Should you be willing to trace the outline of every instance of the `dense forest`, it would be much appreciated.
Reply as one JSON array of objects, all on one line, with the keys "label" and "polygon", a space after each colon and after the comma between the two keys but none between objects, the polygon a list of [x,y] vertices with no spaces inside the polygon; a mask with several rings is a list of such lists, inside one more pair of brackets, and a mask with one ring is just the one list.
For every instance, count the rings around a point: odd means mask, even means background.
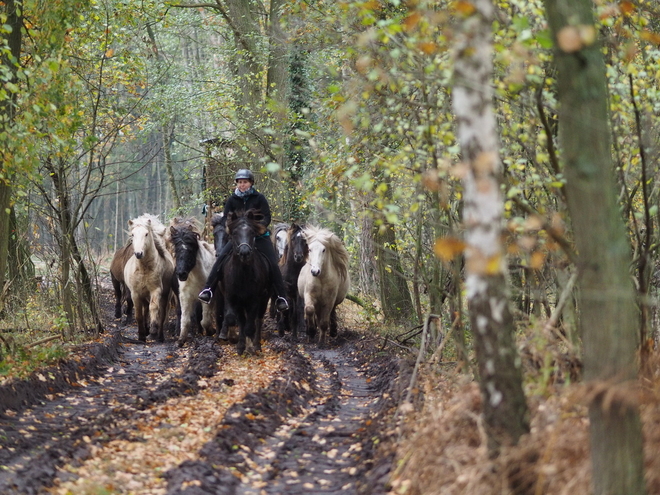
[{"label": "dense forest", "polygon": [[[660,233],[658,146],[660,99],[660,8],[653,1],[471,0],[263,1],[257,0],[172,1],[94,0],[4,0],[0,5],[0,308],[5,329],[42,314],[65,340],[100,329],[96,292],[112,253],[127,241],[127,220],[149,212],[166,222],[176,216],[193,216],[207,223],[232,191],[235,170],[248,167],[257,174],[256,188],[270,198],[274,222],[297,222],[325,226],[342,238],[351,256],[352,297],[362,304],[363,317],[394,335],[424,329],[403,341],[419,350],[420,361],[448,352],[460,370],[478,375],[488,447],[492,457],[530,430],[522,363],[535,362],[539,381],[563,383],[584,379],[591,383],[589,410],[596,493],[643,493],[642,435],[637,404],[621,391],[640,373],[651,373],[658,336],[658,244]],[[449,338],[443,342],[429,328],[437,327]]]}]

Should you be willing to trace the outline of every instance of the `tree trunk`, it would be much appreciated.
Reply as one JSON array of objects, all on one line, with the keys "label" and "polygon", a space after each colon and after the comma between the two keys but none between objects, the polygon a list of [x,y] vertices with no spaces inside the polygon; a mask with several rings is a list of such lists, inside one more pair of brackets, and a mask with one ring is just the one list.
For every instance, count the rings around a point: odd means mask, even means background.
[{"label": "tree trunk", "polygon": [[181,208],[181,202],[174,174],[174,170],[171,149],[171,145],[174,138],[175,124],[174,120],[171,120],[162,126],[162,133],[164,158],[167,177],[172,196],[174,207],[177,212],[180,212]]},{"label": "tree trunk", "polygon": [[[6,149],[0,152],[0,197],[0,311],[3,311],[6,292],[5,286],[7,265],[9,256],[10,216],[12,192],[10,172],[8,165],[10,165],[12,160],[11,150]],[[21,52],[23,26],[22,3],[16,4],[15,0],[6,0],[1,10],[6,16],[4,23],[10,26],[12,30],[5,36],[9,47],[9,53],[3,51],[0,55],[0,62],[4,68],[10,71],[11,77],[8,82],[17,83],[17,61],[21,59]],[[0,101],[0,115],[2,115],[2,123],[0,123],[0,132],[8,136],[12,135],[12,126],[15,114],[15,103],[17,96],[14,92],[9,92],[9,97]]]},{"label": "tree trunk", "polygon": [[507,266],[501,239],[503,220],[503,201],[499,190],[502,170],[491,99],[492,56],[491,33],[494,9],[490,0],[477,0],[473,2],[476,11],[463,18],[462,31],[456,40],[455,83],[453,90],[453,107],[457,120],[457,134],[466,168],[463,179],[464,191],[464,203],[463,216],[465,231],[466,290],[479,373],[489,451],[493,457],[498,454],[500,446],[517,443],[521,435],[529,431],[528,411],[522,386],[522,373],[514,339],[514,323],[509,305],[505,274]]},{"label": "tree trunk", "polygon": [[380,297],[384,316],[386,321],[395,322],[399,321],[410,320],[415,314],[409,289],[403,271],[399,257],[394,226],[385,223],[384,228],[376,227],[375,239],[378,250],[376,263],[379,275]]},{"label": "tree trunk", "polygon": [[545,0],[548,20],[557,44],[558,88],[560,108],[559,129],[567,181],[566,192],[579,257],[581,313],[580,328],[584,346],[584,375],[595,391],[589,408],[591,449],[595,494],[645,494],[641,425],[637,404],[628,398],[631,385],[637,374],[635,358],[638,342],[638,316],[635,306],[635,297],[628,267],[631,261],[629,245],[615,195],[607,100],[606,72],[599,44],[594,42],[596,34],[591,0]]}]

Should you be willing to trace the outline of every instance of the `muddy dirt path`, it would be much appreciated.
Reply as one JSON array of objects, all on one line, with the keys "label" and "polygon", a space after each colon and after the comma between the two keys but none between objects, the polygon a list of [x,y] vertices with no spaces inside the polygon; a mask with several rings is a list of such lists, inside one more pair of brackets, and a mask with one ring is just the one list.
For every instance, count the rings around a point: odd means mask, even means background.
[{"label": "muddy dirt path", "polygon": [[198,337],[194,344],[179,349],[172,338],[163,343],[138,344],[134,326],[107,334],[102,343],[83,350],[76,359],[40,373],[24,383],[0,386],[0,494],[87,494],[110,493],[143,494],[279,494],[326,493],[339,494],[384,493],[391,450],[381,448],[393,435],[392,414],[398,400],[400,361],[376,348],[377,340],[343,328],[337,341],[325,349],[275,338],[266,339],[262,356],[237,357],[233,346],[215,346],[210,338]]}]

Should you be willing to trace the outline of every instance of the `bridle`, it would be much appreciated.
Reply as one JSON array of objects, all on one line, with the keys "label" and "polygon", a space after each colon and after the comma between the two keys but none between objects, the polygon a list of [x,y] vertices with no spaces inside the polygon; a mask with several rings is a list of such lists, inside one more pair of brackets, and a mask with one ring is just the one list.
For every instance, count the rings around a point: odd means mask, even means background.
[{"label": "bridle", "polygon": [[238,253],[239,248],[244,245],[248,247],[250,254],[252,253],[253,247],[253,246],[246,242],[243,242],[239,244],[235,248]]}]

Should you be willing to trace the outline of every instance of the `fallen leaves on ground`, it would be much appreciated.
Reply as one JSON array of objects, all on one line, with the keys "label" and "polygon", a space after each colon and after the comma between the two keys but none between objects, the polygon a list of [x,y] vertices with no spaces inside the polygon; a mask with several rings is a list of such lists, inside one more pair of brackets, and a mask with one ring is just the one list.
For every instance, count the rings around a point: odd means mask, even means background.
[{"label": "fallen leaves on ground", "polygon": [[[213,438],[218,432],[227,409],[244,398],[247,393],[267,386],[284,368],[283,358],[266,344],[258,357],[239,357],[233,347],[226,349],[217,373],[212,377],[198,381],[199,391],[196,395],[172,398],[141,413],[138,420],[127,426],[130,430],[131,440],[113,440],[103,445],[90,444],[90,457],[79,465],[70,464],[61,468],[78,478],[71,481],[61,481],[50,492],[59,495],[87,495],[98,494],[100,488],[116,494],[162,495],[166,493],[166,481],[161,474],[187,460],[195,460],[202,446]],[[181,362],[180,369],[184,368],[186,362]],[[258,421],[258,415],[253,415],[253,420]]]}]

